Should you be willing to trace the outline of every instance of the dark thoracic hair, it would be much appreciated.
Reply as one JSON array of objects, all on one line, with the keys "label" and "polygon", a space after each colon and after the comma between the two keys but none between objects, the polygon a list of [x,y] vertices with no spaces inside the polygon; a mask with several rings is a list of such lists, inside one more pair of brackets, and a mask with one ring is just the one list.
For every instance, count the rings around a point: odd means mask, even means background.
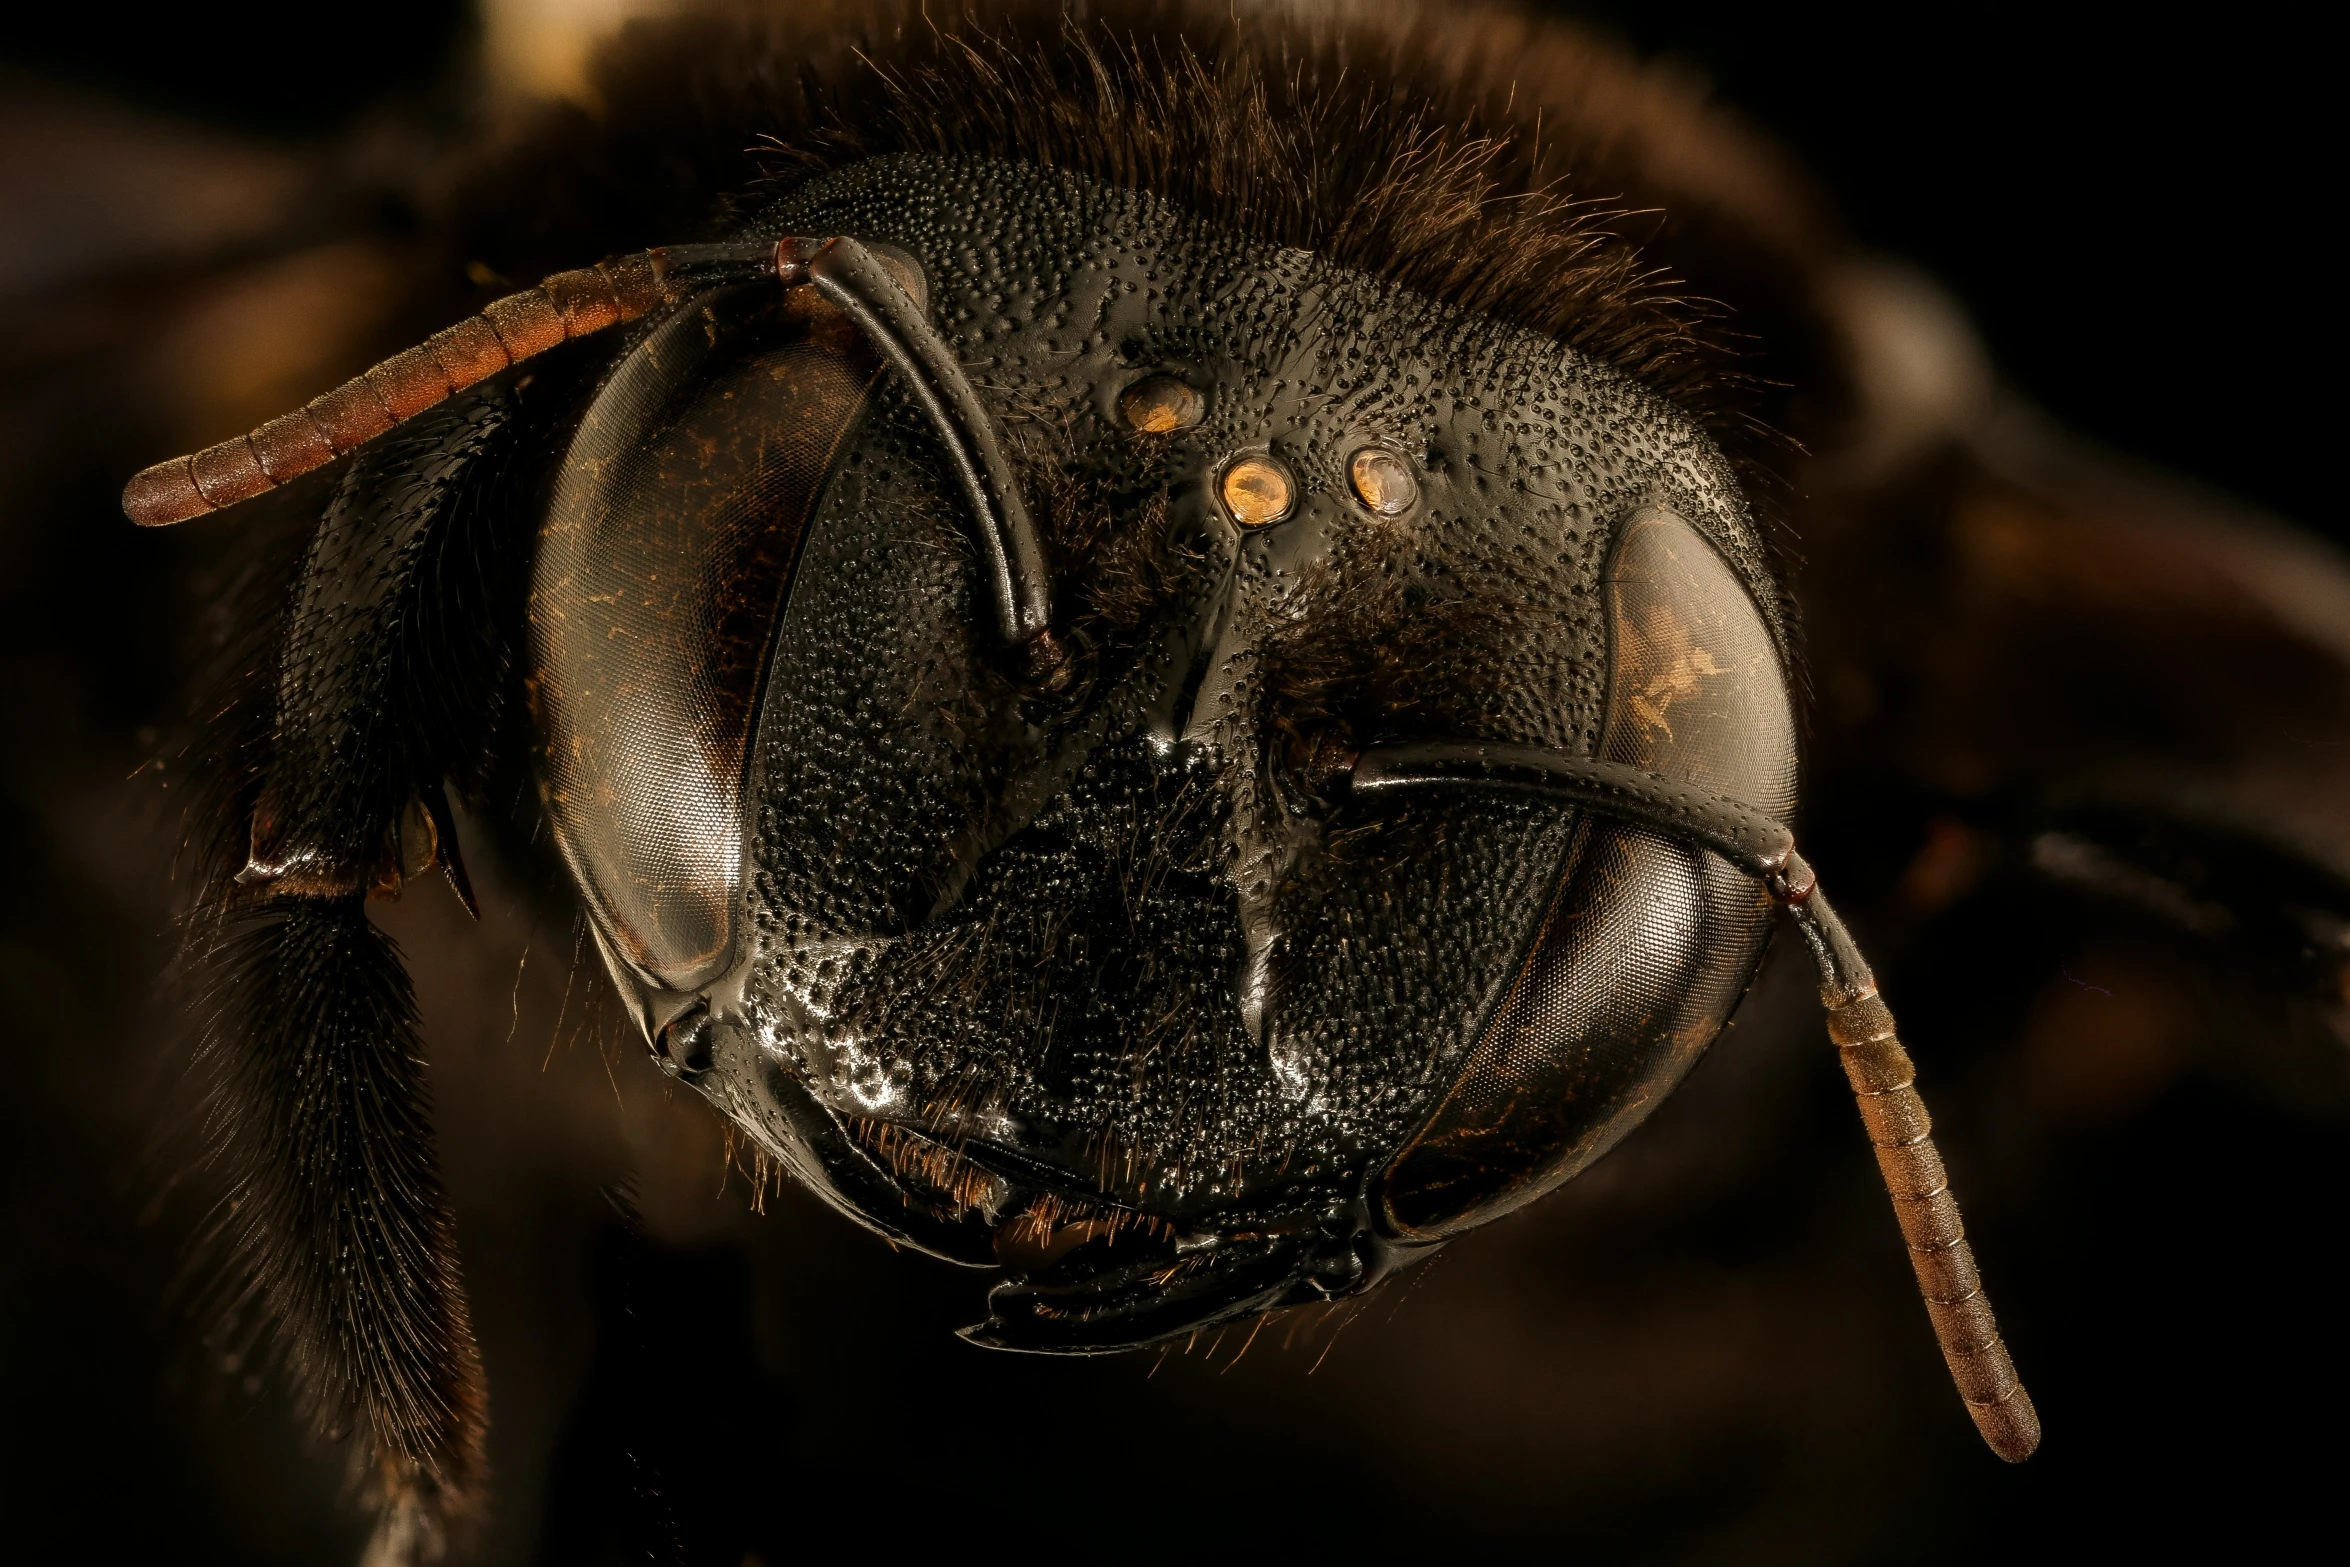
[{"label": "dark thoracic hair", "polygon": [[[394,329],[419,337],[472,311],[502,285],[646,247],[715,238],[804,179],[901,150],[977,153],[1047,165],[1150,191],[1222,224],[1553,336],[1638,378],[1706,423],[1764,494],[1788,442],[1834,418],[1837,378],[1805,279],[1838,243],[1799,181],[1689,82],[1577,30],[1495,10],[1230,5],[1230,0],[1110,0],[1106,3],[729,0],[627,27],[602,52],[586,101],[537,109],[439,180]],[[358,1435],[358,1463],[423,1533],[479,1493],[484,1399],[431,1147],[413,1004],[395,953],[364,917],[362,897],[450,840],[443,786],[463,799],[485,790],[493,734],[510,721],[514,559],[528,544],[529,463],[501,429],[547,416],[501,391],[435,415],[271,505],[325,507],[301,571],[255,572],[281,594],[246,617],[277,630],[238,659],[191,755],[212,777],[188,967],[202,1000],[211,1125],[234,1185],[218,1231],[234,1263],[223,1291],[244,1325],[267,1318],[317,1430]],[[298,827],[332,848],[312,871],[294,856],[274,893],[239,887],[244,859]],[[1058,540],[1140,579],[1181,564],[1127,558],[1110,534]],[[1329,672],[1300,666],[1288,678],[1344,721]],[[1124,613],[1108,567],[1086,610],[1111,625]],[[281,713],[308,692],[333,692],[334,712]]]},{"label": "dark thoracic hair", "polygon": [[460,182],[446,233],[465,253],[448,261],[519,281],[652,241],[708,238],[803,180],[866,157],[904,151],[978,153],[1052,166],[1148,191],[1259,239],[1313,250],[1339,263],[1543,333],[1632,374],[1704,422],[1752,480],[1779,466],[1787,435],[1807,440],[1839,418],[1834,342],[1810,296],[1810,277],[1843,240],[1800,174],[1678,67],[1641,62],[1596,33],[1499,6],[1143,0],[721,0],[625,27],[596,57],[588,96],[519,126]]}]

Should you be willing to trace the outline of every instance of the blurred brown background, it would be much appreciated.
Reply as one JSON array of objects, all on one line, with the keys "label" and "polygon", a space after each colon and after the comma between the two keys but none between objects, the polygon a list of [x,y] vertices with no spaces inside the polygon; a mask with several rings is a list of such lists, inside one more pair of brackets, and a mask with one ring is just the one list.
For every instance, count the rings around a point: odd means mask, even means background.
[{"label": "blurred brown background", "polygon": [[[902,1555],[977,1547],[1134,1559],[1445,1556],[1641,1562],[1936,1562],[2205,1545],[2238,1558],[2322,1520],[2349,1382],[2334,1269],[2349,1131],[2341,1013],[2265,1007],[2267,969],[2196,945],[2196,909],[2138,908],[2045,845],[1937,795],[1933,766],[1868,762],[1883,703],[1835,677],[1890,662],[1829,603],[1932,568],[1878,536],[1858,547],[1825,529],[1805,591],[1824,648],[1822,770],[1806,844],[1880,947],[1993,1291],[2050,1433],[2039,1458],[2010,1470],[1980,1450],[1947,1384],[1799,963],[1778,952],[1724,1042],[1653,1121],[1584,1180],[1339,1321],[1284,1325],[1185,1355],[1058,1363],[983,1354],[949,1335],[979,1313],[976,1279],[902,1255],[790,1194],[753,1213],[707,1111],[673,1094],[609,1022],[568,927],[536,926],[491,864],[481,928],[439,896],[393,907],[427,1010],[450,1182],[493,1388],[499,1503],[469,1561],[783,1563],[846,1543]],[[353,1561],[362,1535],[331,1460],[304,1452],[265,1382],[193,1349],[171,1283],[203,1194],[171,1187],[178,1056],[150,983],[169,955],[175,810],[166,755],[209,604],[240,567],[229,533],[134,534],[113,508],[129,470],[290,407],[382,348],[383,255],[417,219],[414,172],[489,103],[573,82],[576,36],[618,5],[418,0],[361,38],[275,2],[139,20],[65,7],[18,19],[0,45],[0,764],[11,841],[0,924],[9,1077],[0,1100],[0,1518],[16,1560],[299,1563]],[[2069,445],[2036,469],[2077,514],[2172,519],[2195,541],[2161,561],[2242,560],[2259,609],[2350,664],[2333,559],[2246,508],[2350,540],[2335,493],[2328,201],[2316,127],[2321,52],[2279,8],[2239,7],[2195,33],[2068,25],[2041,8],[1914,13],[1873,25],[1696,5],[1579,8],[1643,50],[1679,57],[1810,163],[1865,244],[1917,263],[1972,317],[2008,393],[2164,479]],[[1985,581],[2133,593],[2131,535],[2013,521],[2014,505],[1968,531]],[[2350,733],[2324,708],[2299,727],[2275,723],[2286,804],[2337,866]],[[1952,667],[1984,664],[2023,589],[1981,614],[1893,628]],[[2051,663],[2040,695],[2055,710],[2107,700],[2083,667]],[[2007,709],[1951,698],[1917,711],[1997,730]]]}]

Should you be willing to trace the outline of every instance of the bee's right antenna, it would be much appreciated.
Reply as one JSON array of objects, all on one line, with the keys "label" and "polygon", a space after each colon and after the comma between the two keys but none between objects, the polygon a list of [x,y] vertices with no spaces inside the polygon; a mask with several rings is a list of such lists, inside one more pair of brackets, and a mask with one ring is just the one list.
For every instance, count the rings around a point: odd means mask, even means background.
[{"label": "bee's right antenna", "polygon": [[787,281],[805,281],[791,238],[778,242],[673,246],[617,257],[591,267],[554,274],[533,288],[494,301],[482,311],[246,435],[146,468],[131,478],[122,495],[124,513],[139,526],[174,525],[250,499],[335,460],[507,368],[564,343],[640,317],[671,298],[683,278],[727,271],[785,274]]},{"label": "bee's right antenna", "polygon": [[124,514],[141,526],[174,525],[250,499],[331,462],[525,359],[644,316],[726,276],[772,276],[788,287],[811,285],[845,312],[903,376],[944,447],[950,470],[970,507],[989,593],[1004,641],[1025,661],[1025,674],[1045,691],[1061,690],[1072,674],[1066,649],[1052,631],[1051,572],[1024,499],[989,417],[958,360],[884,259],[855,238],[784,237],[771,241],[657,247],[548,277],[536,287],[505,298],[293,411],[240,436],[139,471],[122,492]]},{"label": "bee's right antenna", "polygon": [[1827,1020],[1875,1152],[1942,1352],[1978,1429],[1995,1454],[2012,1463],[2030,1457],[2040,1443],[2040,1422],[1999,1333],[1914,1079],[1915,1073],[1871,972],[1782,823],[1741,804],[1622,764],[1589,760],[1549,748],[1500,744],[1434,742],[1372,747],[1342,767],[1352,793],[1465,785],[1555,797],[1702,844],[1761,880],[1804,937],[1818,968]]}]

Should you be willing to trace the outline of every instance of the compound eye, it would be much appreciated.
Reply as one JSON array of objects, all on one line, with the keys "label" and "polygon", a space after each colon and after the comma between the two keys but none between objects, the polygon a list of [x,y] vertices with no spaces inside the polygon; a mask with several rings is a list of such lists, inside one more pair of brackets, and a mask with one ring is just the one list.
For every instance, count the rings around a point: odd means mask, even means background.
[{"label": "compound eye", "polygon": [[616,365],[593,400],[558,471],[539,541],[531,598],[531,703],[541,736],[540,781],[556,843],[586,899],[596,932],[611,956],[658,985],[685,990],[722,971],[736,947],[734,903],[741,884],[744,769],[769,645],[793,577],[800,541],[845,431],[858,416],[880,366],[838,310],[805,289],[786,293],[767,283],[717,290],[678,310]]},{"label": "compound eye", "polygon": [[1775,645],[1746,592],[1719,554],[1687,523],[1661,508],[1644,508],[1626,524],[1605,578],[1614,668],[1603,755],[1778,815],[1786,814],[1794,804],[1793,716]]},{"label": "compound eye", "polygon": [[1246,528],[1266,528],[1285,519],[1293,510],[1296,488],[1287,471],[1277,462],[1264,456],[1250,456],[1233,463],[1225,474],[1222,485],[1224,503],[1236,521]]},{"label": "compound eye", "polygon": [[[1752,879],[1710,852],[1625,823],[1589,819],[1556,887],[1544,931],[1477,1041],[1445,1101],[1390,1168],[1386,1184],[1389,1217],[1405,1232],[1451,1235],[1514,1211],[1579,1172],[1634,1127],[1718,1035],[1751,975],[1769,925],[1769,902]],[[1665,508],[1644,507],[1627,520],[1601,583],[1612,649],[1609,701],[1599,755],[1785,817],[1794,805],[1794,726],[1786,679],[1769,629],[1740,579],[1702,534]]]},{"label": "compound eye", "polygon": [[1377,448],[1366,448],[1354,454],[1350,464],[1350,477],[1357,496],[1370,511],[1382,517],[1397,516],[1410,509],[1418,498],[1417,482],[1409,466],[1391,452]]},{"label": "compound eye", "polygon": [[1163,434],[1195,426],[1203,418],[1205,401],[1198,391],[1173,375],[1160,374],[1139,381],[1125,391],[1118,402],[1121,415],[1130,427],[1142,433]]}]

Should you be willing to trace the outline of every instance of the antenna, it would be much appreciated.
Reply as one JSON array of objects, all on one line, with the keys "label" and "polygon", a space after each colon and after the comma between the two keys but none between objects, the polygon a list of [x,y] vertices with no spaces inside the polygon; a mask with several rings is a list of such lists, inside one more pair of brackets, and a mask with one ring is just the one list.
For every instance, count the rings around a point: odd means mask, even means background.
[{"label": "antenna", "polygon": [[1805,940],[1817,967],[1827,1022],[1877,1158],[1942,1354],[1980,1434],[1999,1458],[2019,1463],[2037,1450],[2040,1421],[1999,1333],[1915,1080],[1915,1071],[1870,969],[1783,825],[1748,807],[1622,764],[1592,761],[1548,748],[1500,744],[1424,743],[1370,748],[1354,758],[1349,776],[1354,793],[1466,786],[1568,799],[1593,811],[1697,842],[1761,880]]}]

